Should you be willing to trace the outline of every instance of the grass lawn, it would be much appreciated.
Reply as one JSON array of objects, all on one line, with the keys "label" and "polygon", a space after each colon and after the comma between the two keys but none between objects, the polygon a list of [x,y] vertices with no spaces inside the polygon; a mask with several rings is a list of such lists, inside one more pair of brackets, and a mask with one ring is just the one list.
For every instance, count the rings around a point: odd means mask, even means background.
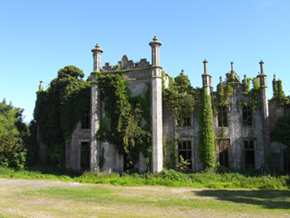
[{"label": "grass lawn", "polygon": [[237,190],[233,189],[227,190],[203,189],[199,189],[187,187],[145,186],[133,186],[127,187],[104,184],[84,184],[73,182],[68,182],[45,180],[30,180],[2,178],[0,181],[0,217],[91,217],[290,217],[290,190]]}]

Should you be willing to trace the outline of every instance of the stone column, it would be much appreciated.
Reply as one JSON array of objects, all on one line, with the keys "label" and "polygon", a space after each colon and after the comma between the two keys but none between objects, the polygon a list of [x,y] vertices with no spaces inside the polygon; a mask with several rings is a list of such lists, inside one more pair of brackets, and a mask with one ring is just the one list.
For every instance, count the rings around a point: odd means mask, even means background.
[{"label": "stone column", "polygon": [[207,94],[210,95],[212,90],[212,89],[211,86],[212,88],[211,80],[212,82],[212,77],[211,75],[207,73],[207,65],[208,61],[207,63],[206,58],[203,62],[204,64],[204,73],[202,75],[203,87],[205,87],[206,91]]},{"label": "stone column", "polygon": [[231,72],[235,71],[234,70],[234,67],[233,66],[234,62],[231,62]]},{"label": "stone column", "polygon": [[244,80],[245,90],[244,90],[246,94],[248,91],[248,83],[246,74],[244,74]]},{"label": "stone column", "polygon": [[151,87],[152,109],[152,148],[153,152],[152,161],[152,173],[160,173],[163,169],[163,156],[162,137],[163,133],[162,112],[162,82],[161,69],[162,69],[159,65],[159,49],[161,44],[155,36],[149,44],[152,49],[152,56],[151,79]]},{"label": "stone column", "polygon": [[258,63],[260,64],[261,74],[257,76],[261,77],[260,78],[261,92],[262,112],[263,118],[263,143],[264,151],[265,153],[266,149],[270,149],[270,135],[269,116],[269,111],[267,93],[267,82],[266,78],[267,76],[268,75],[264,74],[264,70],[263,66],[264,62],[262,60]]},{"label": "stone column", "polygon": [[101,55],[103,51],[99,46],[98,44],[92,49],[94,61],[94,72],[91,73],[92,82],[93,82],[91,86],[91,134],[90,155],[90,171],[100,170],[99,169],[98,165],[99,161],[99,158],[101,150],[100,145],[100,141],[96,139],[96,133],[99,129],[100,127],[101,113],[101,102],[99,94],[99,89],[97,83],[96,85],[96,80],[95,73],[100,71],[101,65]]},{"label": "stone column", "polygon": [[99,72],[101,67],[101,55],[103,52],[103,51],[97,43],[95,47],[95,48],[92,49],[94,61],[94,67],[93,65],[94,72]]},{"label": "stone column", "polygon": [[43,80],[41,80],[40,83],[39,89],[42,90],[43,90]]}]

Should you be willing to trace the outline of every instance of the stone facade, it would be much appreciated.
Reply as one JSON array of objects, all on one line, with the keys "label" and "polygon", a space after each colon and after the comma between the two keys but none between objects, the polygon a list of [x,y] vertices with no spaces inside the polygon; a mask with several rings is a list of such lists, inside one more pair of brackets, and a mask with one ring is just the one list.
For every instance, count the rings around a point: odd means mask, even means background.
[{"label": "stone facade", "polygon": [[[217,139],[216,148],[216,159],[220,164],[233,169],[238,170],[249,164],[256,169],[260,169],[264,167],[264,155],[267,148],[279,161],[280,168],[283,172],[283,150],[285,146],[277,142],[270,142],[270,130],[274,127],[275,118],[284,115],[290,115],[290,110],[280,106],[275,101],[268,105],[266,81],[267,77],[264,73],[262,60],[260,63],[261,72],[257,77],[262,88],[258,98],[258,104],[255,112],[252,116],[252,122],[245,125],[244,117],[247,112],[239,107],[239,102],[249,103],[249,96],[243,94],[244,90],[242,82],[237,82],[233,87],[233,93],[227,101],[229,107],[222,112],[227,120],[227,124],[219,125],[219,112],[214,110],[213,119],[214,130]],[[153,138],[152,146],[153,154],[150,172],[157,173],[163,171],[163,138],[168,151],[169,141],[174,142],[174,137],[179,137],[181,143],[175,142],[176,152],[190,159],[192,172],[201,171],[203,167],[197,155],[197,150],[199,138],[198,129],[197,114],[196,110],[190,115],[186,126],[178,127],[176,118],[172,116],[172,112],[162,101],[162,81],[159,52],[161,44],[155,36],[150,44],[152,53],[152,63],[150,64],[146,59],[142,59],[136,64],[125,55],[121,59],[116,66],[112,66],[107,62],[101,69],[101,55],[103,51],[98,44],[92,49],[94,60],[94,71],[91,75],[92,81],[96,81],[94,72],[111,73],[121,70],[125,70],[124,77],[128,84],[133,96],[141,95],[147,91],[148,87],[151,87],[151,100],[152,132]],[[121,173],[125,170],[124,163],[124,156],[117,153],[115,145],[100,141],[96,139],[95,135],[100,127],[101,117],[105,118],[104,103],[100,97],[99,89],[97,84],[93,83],[91,87],[91,96],[90,129],[82,129],[80,122],[72,135],[72,138],[66,141],[66,160],[65,165],[67,169],[78,171],[83,170],[81,157],[82,147],[87,141],[89,144],[89,157],[88,170],[92,171],[99,170],[100,157],[103,149],[104,151],[105,163],[102,170],[109,172],[116,171]],[[212,77],[207,71],[207,61],[203,60],[204,72],[202,76],[203,85],[206,89],[207,94],[212,95],[212,100],[217,93],[213,92]],[[135,166],[140,172],[144,172],[148,170],[142,154],[140,152],[139,161]],[[236,77],[233,68],[233,61],[231,64],[231,73],[226,74],[226,80]],[[164,85],[166,89],[169,84],[169,78],[165,72],[164,81]],[[219,82],[223,83],[221,77]]]}]

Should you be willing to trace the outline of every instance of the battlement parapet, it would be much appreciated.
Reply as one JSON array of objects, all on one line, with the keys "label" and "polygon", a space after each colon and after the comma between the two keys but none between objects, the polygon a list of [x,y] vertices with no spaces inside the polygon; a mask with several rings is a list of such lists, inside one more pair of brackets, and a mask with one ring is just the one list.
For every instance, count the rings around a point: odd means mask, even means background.
[{"label": "battlement parapet", "polygon": [[121,60],[122,61],[119,61],[117,65],[113,66],[108,62],[107,64],[106,62],[104,67],[103,65],[103,72],[112,72],[120,70],[132,70],[136,69],[137,70],[139,69],[150,68],[151,66],[147,60],[145,59],[141,59],[140,62],[134,63],[131,59],[130,61],[127,55],[124,55]]}]

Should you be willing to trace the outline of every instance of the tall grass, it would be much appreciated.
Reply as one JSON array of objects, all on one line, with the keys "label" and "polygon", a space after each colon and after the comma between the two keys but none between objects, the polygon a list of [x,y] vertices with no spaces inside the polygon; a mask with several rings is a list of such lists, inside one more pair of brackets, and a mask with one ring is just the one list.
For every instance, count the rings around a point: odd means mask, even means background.
[{"label": "tall grass", "polygon": [[175,170],[165,170],[161,173],[157,174],[146,173],[140,175],[136,173],[131,175],[125,173],[121,174],[115,172],[111,173],[99,172],[86,172],[81,175],[67,172],[63,170],[59,170],[48,167],[36,166],[27,170],[16,170],[9,168],[0,167],[0,177],[8,178],[31,179],[46,179],[66,181],[73,181],[83,183],[96,183],[129,186],[154,185],[158,185],[182,187],[211,188],[217,189],[234,188],[261,189],[279,189],[290,190],[290,179],[289,175],[270,176],[270,174],[266,175],[258,175],[257,172],[255,176],[243,175],[242,172],[221,172],[215,171],[186,174],[174,171]]}]

